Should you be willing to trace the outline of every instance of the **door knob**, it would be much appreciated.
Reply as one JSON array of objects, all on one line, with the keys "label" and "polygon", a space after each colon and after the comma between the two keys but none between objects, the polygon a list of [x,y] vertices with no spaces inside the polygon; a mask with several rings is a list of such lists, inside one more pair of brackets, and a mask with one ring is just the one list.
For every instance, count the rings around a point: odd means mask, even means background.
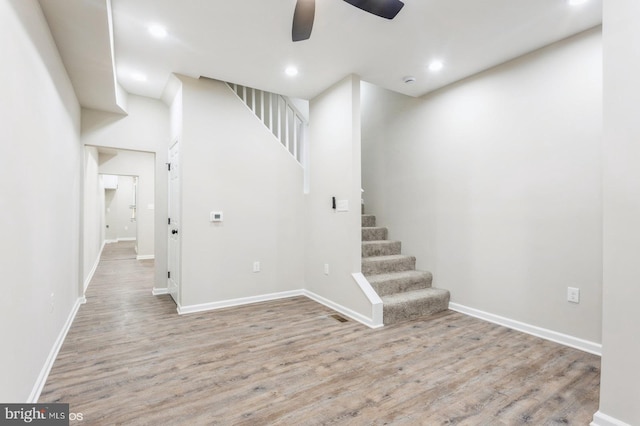
[{"label": "door knob", "polygon": [[174,229],[170,232],[173,234],[178,234],[178,230]]}]

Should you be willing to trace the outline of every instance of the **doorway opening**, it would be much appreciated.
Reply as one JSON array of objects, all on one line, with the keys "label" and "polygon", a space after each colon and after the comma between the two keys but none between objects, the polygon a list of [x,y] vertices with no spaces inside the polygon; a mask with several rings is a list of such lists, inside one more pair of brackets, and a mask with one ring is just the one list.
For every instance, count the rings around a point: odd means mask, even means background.
[{"label": "doorway opening", "polygon": [[130,248],[133,259],[138,255],[137,214],[137,196],[138,176],[120,175],[100,174],[105,189],[104,196],[105,239],[105,243],[128,242],[121,247]]},{"label": "doorway opening", "polygon": [[[84,289],[86,289],[96,269],[102,253],[109,246],[116,246],[108,243],[118,242],[118,247],[130,246],[129,250],[132,258],[139,260],[155,260],[156,250],[155,226],[156,218],[155,204],[156,194],[156,153],[100,147],[85,146],[83,221],[83,235],[82,239]],[[118,256],[125,255],[118,252]]]}]

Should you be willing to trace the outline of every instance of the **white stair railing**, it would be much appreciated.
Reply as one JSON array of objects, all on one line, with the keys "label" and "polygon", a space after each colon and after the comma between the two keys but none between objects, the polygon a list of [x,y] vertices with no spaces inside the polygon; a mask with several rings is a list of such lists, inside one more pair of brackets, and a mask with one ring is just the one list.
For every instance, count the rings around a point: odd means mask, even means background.
[{"label": "white stair railing", "polygon": [[305,142],[305,130],[307,126],[307,121],[294,105],[284,96],[248,87],[233,83],[226,83],[231,90],[244,102],[298,162],[303,165]]}]

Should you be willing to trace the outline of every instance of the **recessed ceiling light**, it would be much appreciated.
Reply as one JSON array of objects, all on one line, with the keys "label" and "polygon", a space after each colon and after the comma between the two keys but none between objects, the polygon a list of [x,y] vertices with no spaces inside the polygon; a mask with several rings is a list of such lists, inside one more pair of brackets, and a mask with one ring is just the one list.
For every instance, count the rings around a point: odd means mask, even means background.
[{"label": "recessed ceiling light", "polygon": [[285,72],[287,75],[292,77],[297,75],[298,73],[298,69],[294,66],[290,66],[285,69]]},{"label": "recessed ceiling light", "polygon": [[434,60],[429,64],[428,69],[433,72],[436,72],[441,70],[444,66],[443,62],[439,60]]},{"label": "recessed ceiling light", "polygon": [[157,24],[153,24],[148,27],[148,29],[149,33],[153,36],[157,38],[165,38],[168,34],[166,29],[164,26]]},{"label": "recessed ceiling light", "polygon": [[147,76],[145,74],[139,73],[132,73],[131,76],[135,81],[143,82],[147,80]]},{"label": "recessed ceiling light", "polygon": [[406,84],[410,84],[416,82],[416,78],[413,76],[407,76],[403,77],[403,82]]},{"label": "recessed ceiling light", "polygon": [[587,0],[568,0],[568,4],[572,6],[577,6],[583,4],[587,2]]}]

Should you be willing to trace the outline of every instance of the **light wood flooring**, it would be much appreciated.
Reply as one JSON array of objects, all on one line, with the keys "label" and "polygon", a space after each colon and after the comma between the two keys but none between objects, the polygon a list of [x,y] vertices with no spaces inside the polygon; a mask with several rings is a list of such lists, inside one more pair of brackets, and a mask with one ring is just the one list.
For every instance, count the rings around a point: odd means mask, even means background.
[{"label": "light wood flooring", "polygon": [[179,317],[170,296],[152,296],[153,261],[137,261],[121,254],[129,243],[108,244],[87,294],[87,303],[81,307],[53,367],[39,402],[69,402],[71,412],[83,414],[83,425],[451,425],[588,425],[598,408],[600,357],[575,350],[450,311],[427,318],[372,330],[353,321],[340,322],[330,316],[335,312],[306,298],[300,297]]}]

